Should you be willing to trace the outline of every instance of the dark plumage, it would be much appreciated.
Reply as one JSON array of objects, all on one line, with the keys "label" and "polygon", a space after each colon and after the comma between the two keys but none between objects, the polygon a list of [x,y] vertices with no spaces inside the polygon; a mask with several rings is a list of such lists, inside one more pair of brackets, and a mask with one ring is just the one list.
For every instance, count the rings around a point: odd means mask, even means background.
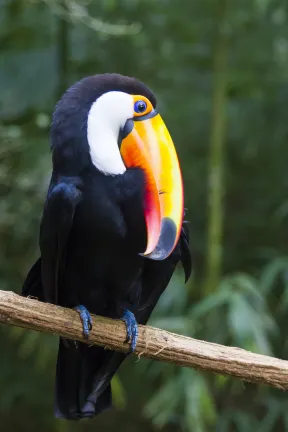
[{"label": "dark plumage", "polygon": [[[179,242],[171,255],[165,261],[154,261],[142,257],[139,253],[144,251],[146,242],[146,230],[143,208],[143,195],[145,180],[142,170],[138,168],[129,169],[122,175],[106,176],[95,168],[91,161],[86,133],[88,112],[92,103],[106,91],[116,90],[146,96],[155,108],[157,102],[152,92],[142,83],[135,79],[114,74],[87,77],[69,89],[56,106],[51,129],[51,143],[53,162],[53,171],[41,222],[40,235],[41,256],[31,269],[23,286],[22,294],[36,296],[40,300],[73,308],[80,304],[86,306],[91,313],[116,318],[121,317],[126,309],[134,313],[138,322],[145,325],[160,296],[170,281],[178,261],[182,261],[186,280],[190,277],[191,267],[187,226],[183,226]],[[75,419],[93,416],[111,406],[111,394],[110,381],[126,355],[83,344],[76,345],[60,340],[57,364],[55,399],[55,415],[60,418]]]}]

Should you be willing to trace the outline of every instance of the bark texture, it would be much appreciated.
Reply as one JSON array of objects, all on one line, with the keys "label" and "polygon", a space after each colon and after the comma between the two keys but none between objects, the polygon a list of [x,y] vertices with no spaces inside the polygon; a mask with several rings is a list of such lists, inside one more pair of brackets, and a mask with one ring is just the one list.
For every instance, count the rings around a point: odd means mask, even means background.
[{"label": "bark texture", "polygon": [[[139,337],[136,349],[136,355],[183,366],[230,376],[249,382],[266,384],[284,390],[288,390],[288,361],[249,352],[239,348],[224,346],[194,339],[155,328],[139,325]],[[121,321],[96,316],[92,316],[93,322],[93,328],[88,339],[84,339],[82,332],[82,326],[77,312],[72,310],[42,302],[29,298],[24,298],[12,292],[0,291],[0,323],[22,327],[32,330],[50,333],[83,342],[92,345],[99,345],[112,350],[127,352],[129,348],[128,344],[124,343],[126,335],[125,324]]]}]

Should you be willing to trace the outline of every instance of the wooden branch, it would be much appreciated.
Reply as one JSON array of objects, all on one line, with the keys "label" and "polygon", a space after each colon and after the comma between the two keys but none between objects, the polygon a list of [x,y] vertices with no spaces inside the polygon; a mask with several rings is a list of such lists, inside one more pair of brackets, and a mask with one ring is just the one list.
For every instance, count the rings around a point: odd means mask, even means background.
[{"label": "wooden branch", "polygon": [[[239,348],[229,347],[185,337],[155,328],[139,325],[139,337],[136,350],[137,355],[178,365],[235,377],[250,382],[266,384],[284,390],[288,390],[288,361],[252,353]],[[34,299],[24,298],[12,292],[0,291],[0,322],[33,330],[60,335],[66,338],[76,340],[93,345],[99,345],[112,350],[127,352],[129,347],[124,341],[126,336],[125,325],[122,321],[93,316],[93,328],[87,341],[82,337],[82,326],[77,311],[41,302]]]}]

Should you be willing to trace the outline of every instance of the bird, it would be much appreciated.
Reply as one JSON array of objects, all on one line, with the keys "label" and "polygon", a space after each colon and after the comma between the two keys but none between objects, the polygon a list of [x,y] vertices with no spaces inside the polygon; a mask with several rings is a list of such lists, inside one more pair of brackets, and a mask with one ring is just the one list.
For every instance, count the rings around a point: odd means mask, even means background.
[{"label": "bird", "polygon": [[88,339],[92,326],[91,314],[120,319],[126,324],[129,353],[119,353],[83,343],[60,338],[56,367],[54,403],[54,414],[56,418],[75,420],[93,417],[112,407],[111,380],[124,360],[136,349],[139,323],[146,324],[156,304],[170,281],[178,262],[182,262],[186,283],[190,276],[192,267],[189,245],[189,232],[185,217],[182,175],[175,147],[166,125],[156,108],[156,98],[152,91],[139,79],[114,73],[104,73],[83,78],[68,89],[57,103],[52,118],[50,132],[50,143],[52,158],[52,172],[40,224],[39,236],[40,256],[28,272],[22,287],[22,296],[36,296],[38,300],[77,310],[82,324],[84,337]]}]

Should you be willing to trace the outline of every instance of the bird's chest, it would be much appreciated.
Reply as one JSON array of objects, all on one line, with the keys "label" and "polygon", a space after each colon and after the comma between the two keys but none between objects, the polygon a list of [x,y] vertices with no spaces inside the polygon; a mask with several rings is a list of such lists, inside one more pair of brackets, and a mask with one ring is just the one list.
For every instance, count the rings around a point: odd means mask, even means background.
[{"label": "bird's chest", "polygon": [[119,288],[131,285],[137,275],[139,268],[142,264],[142,259],[139,255],[140,250],[138,244],[137,237],[142,238],[143,227],[138,222],[138,229],[126,219],[122,209],[117,203],[112,201],[103,191],[94,190],[93,193],[86,193],[83,200],[75,212],[73,227],[70,235],[68,251],[70,258],[78,268],[92,279],[102,279],[109,285],[113,286],[116,284]]},{"label": "bird's chest", "polygon": [[93,313],[106,313],[107,308],[115,312],[120,304],[130,304],[134,307],[137,303],[141,290],[141,282],[140,278],[143,264],[143,258],[137,253],[130,250],[129,245],[120,237],[112,234],[104,229],[100,232],[92,226],[91,231],[81,231],[81,241],[80,238],[80,232],[74,237],[72,236],[69,246],[68,259],[69,273],[73,278],[72,282],[77,288],[79,298],[82,303],[91,305]]},{"label": "bird's chest", "polygon": [[108,196],[100,191],[94,190],[96,191],[86,193],[82,201],[76,210],[74,221],[74,235],[83,239],[83,235],[86,242],[89,237],[92,242],[97,238],[98,242],[102,239],[108,238],[112,236],[115,238],[125,236],[125,222],[119,206],[111,201]]},{"label": "bird's chest", "polygon": [[74,218],[72,237],[74,242],[79,246],[94,249],[96,253],[100,251],[106,255],[110,255],[110,250],[122,252],[124,256],[128,253],[134,252],[138,253],[144,251],[146,242],[146,228],[145,224],[141,190],[137,194],[138,188],[133,196],[127,199],[127,193],[125,193],[125,184],[120,184],[110,179],[102,182],[98,181],[92,177],[90,181],[86,181],[83,195],[83,199],[76,210]]}]

